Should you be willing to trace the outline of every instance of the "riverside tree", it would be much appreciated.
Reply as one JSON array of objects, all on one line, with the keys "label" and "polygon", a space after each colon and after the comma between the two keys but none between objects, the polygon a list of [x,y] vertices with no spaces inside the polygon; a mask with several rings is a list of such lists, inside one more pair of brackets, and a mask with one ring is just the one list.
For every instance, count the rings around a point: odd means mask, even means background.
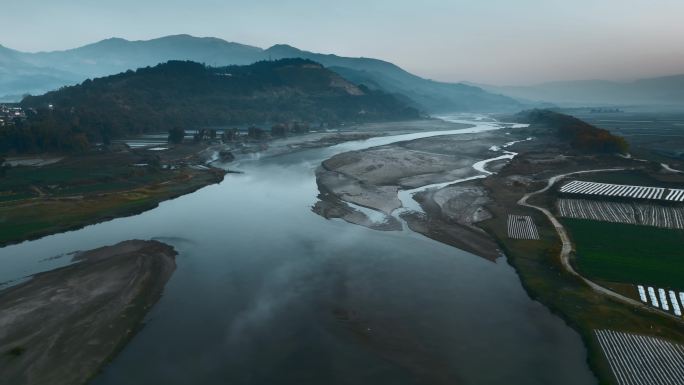
[{"label": "riverside tree", "polygon": [[171,129],[170,128],[168,138],[168,142],[172,144],[178,144],[182,143],[183,140],[185,135],[185,130],[179,127],[175,127]]}]

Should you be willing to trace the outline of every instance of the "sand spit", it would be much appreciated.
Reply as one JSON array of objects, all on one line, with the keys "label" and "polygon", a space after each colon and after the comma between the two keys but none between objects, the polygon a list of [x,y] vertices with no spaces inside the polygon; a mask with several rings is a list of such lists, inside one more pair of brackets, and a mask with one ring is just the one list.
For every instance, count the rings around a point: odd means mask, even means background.
[{"label": "sand spit", "polygon": [[470,181],[459,184],[448,186],[441,189],[429,190],[416,194],[414,198],[424,210],[425,214],[413,212],[405,213],[401,215],[411,229],[428,237],[493,261],[502,255],[496,242],[485,232],[475,225],[480,222],[491,218],[492,214],[484,206],[491,201],[485,189],[479,185],[479,181]]},{"label": "sand spit", "polygon": [[175,252],[171,246],[155,241],[133,240],[76,254],[74,264],[36,275],[28,281],[0,292],[0,364],[1,382],[14,385],[31,384],[72,385],[85,383],[116,353],[138,328],[145,314],[160,296],[165,285],[175,269]]},{"label": "sand spit", "polygon": [[[482,174],[473,168],[473,164],[500,155],[496,149],[512,139],[499,133],[481,132],[482,133],[439,136],[419,139],[339,154],[323,162],[316,174],[320,193],[318,202],[314,207],[314,211],[327,218],[341,218],[349,222],[380,230],[401,230],[401,222],[396,219],[397,210],[403,206],[397,192],[428,185],[473,177]],[[400,216],[412,230],[432,238],[492,260],[501,255],[495,242],[483,231],[473,224],[489,218],[489,214],[483,207],[488,201],[486,190],[470,183],[465,188],[460,184],[433,191],[429,190],[414,196],[423,209],[423,213],[403,209]],[[354,209],[354,205],[370,208],[385,215],[386,219],[382,222],[372,221],[361,211]]]}]

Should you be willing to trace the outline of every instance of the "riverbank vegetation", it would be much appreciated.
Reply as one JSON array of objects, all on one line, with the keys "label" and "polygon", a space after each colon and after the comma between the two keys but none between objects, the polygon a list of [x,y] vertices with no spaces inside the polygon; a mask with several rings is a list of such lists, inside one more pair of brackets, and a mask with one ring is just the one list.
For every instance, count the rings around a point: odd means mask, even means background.
[{"label": "riverbank vegetation", "polygon": [[602,129],[569,115],[564,114],[549,110],[534,109],[518,113],[514,118],[517,121],[530,124],[530,129],[535,129],[537,135],[545,133],[543,132],[549,130],[560,140],[569,143],[573,150],[589,153],[627,153],[629,147],[627,141],[623,138],[612,134],[607,130]]},{"label": "riverbank vegetation", "polygon": [[220,182],[226,172],[219,169],[193,166],[184,159],[196,149],[181,148],[164,156],[175,160],[166,160],[166,165],[159,165],[159,158],[145,154],[145,150],[108,153],[93,153],[68,157],[56,163],[44,166],[17,166],[10,168],[5,176],[0,181],[0,245],[11,243],[59,232],[118,217],[136,214],[156,207],[159,202],[189,193],[207,185]]}]

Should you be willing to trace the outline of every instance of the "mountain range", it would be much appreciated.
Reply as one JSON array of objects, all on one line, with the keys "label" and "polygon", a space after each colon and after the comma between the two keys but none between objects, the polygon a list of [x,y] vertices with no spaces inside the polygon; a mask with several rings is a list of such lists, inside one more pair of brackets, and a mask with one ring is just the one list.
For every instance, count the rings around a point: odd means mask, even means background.
[{"label": "mountain range", "polygon": [[331,69],[352,82],[400,96],[409,104],[426,112],[461,111],[511,111],[533,106],[548,106],[639,105],[684,106],[684,74],[643,79],[627,82],[592,80],[553,82],[527,86],[497,86],[484,84],[439,82],[416,76],[389,62],[370,58],[356,58],[310,52],[287,45],[275,45],[267,49],[226,41],[218,38],[183,35],[173,35],[149,40],[131,41],[119,38],[111,38],[77,48],[59,51],[27,53],[0,46],[0,101],[17,101],[25,94],[38,94],[91,79],[154,65],[172,60],[188,60],[213,66],[246,65],[259,61],[289,58],[303,58],[315,61]]},{"label": "mountain range", "polygon": [[396,94],[409,104],[426,112],[453,111],[497,111],[518,110],[523,105],[513,98],[486,91],[478,87],[461,83],[447,83],[428,80],[412,74],[389,62],[370,58],[354,58],[308,52],[286,45],[278,45],[265,49],[231,42],[211,37],[195,37],[187,35],[175,35],[144,41],[133,41],[117,38],[112,38],[77,48],[61,51],[26,53],[0,46],[0,95],[12,95],[39,94],[67,85],[77,84],[86,79],[91,79],[154,65],[172,60],[188,60],[213,66],[244,65],[259,61],[289,58],[302,58],[311,60],[328,67],[355,84],[362,84],[368,88]]},{"label": "mountain range", "polygon": [[634,80],[622,82],[599,80],[591,80],[552,82],[529,86],[504,86],[476,85],[490,92],[503,94],[531,103],[542,101],[569,107],[618,105],[627,106],[631,105],[648,106],[666,106],[684,108],[684,74]]}]

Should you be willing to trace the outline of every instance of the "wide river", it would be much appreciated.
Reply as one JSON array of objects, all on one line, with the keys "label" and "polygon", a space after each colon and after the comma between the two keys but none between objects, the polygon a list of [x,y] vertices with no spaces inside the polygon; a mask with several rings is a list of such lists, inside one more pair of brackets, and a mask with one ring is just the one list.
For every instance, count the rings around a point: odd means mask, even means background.
[{"label": "wide river", "polygon": [[176,270],[157,305],[150,312],[145,326],[92,383],[98,385],[127,384],[405,384],[428,383],[461,384],[531,384],[577,385],[597,383],[586,363],[586,352],[578,334],[547,309],[527,296],[514,270],[500,257],[496,264],[406,230],[399,232],[379,232],[337,220],[327,220],[310,211],[318,193],[314,172],[322,160],[340,152],[427,136],[496,129],[497,125],[477,119],[473,129],[421,133],[371,139],[241,163],[237,166],[245,174],[228,174],[223,182],[162,204],[151,211],[0,249],[0,282],[5,282],[68,263],[68,257],[50,258],[77,250],[85,250],[129,239],[156,239],[173,245],[179,253]]}]

